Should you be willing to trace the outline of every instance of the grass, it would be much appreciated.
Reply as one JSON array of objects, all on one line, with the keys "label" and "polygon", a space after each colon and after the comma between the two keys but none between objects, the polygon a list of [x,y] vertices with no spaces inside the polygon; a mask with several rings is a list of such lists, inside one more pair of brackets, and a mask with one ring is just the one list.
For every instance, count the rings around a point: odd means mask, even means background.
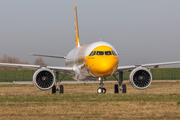
[{"label": "grass", "polygon": [[[4,71],[0,71],[0,82],[4,82],[17,81],[31,81],[34,73],[36,71],[34,70],[6,70]],[[151,69],[151,72],[153,76],[154,81],[155,80],[179,80],[180,78],[180,68],[162,68],[160,69]],[[130,72],[125,71],[124,74],[124,80],[129,80],[129,76]],[[67,81],[73,81],[73,77],[72,79],[71,75],[68,75],[62,80]],[[113,81],[116,79],[112,76],[110,76],[110,77],[106,79],[109,81]],[[60,74],[59,79],[63,78],[62,77]]]},{"label": "grass", "polygon": [[[33,74],[35,73],[35,70],[3,70],[5,71],[0,71],[0,82],[4,82],[19,81],[32,81]],[[73,77],[72,79],[71,75],[68,75],[62,80],[66,81],[70,80],[73,81]],[[63,76],[59,75],[59,79],[63,78],[61,77]]]},{"label": "grass", "polygon": [[[157,69],[150,69],[151,72],[153,77],[153,80],[179,80],[180,78],[180,68],[161,68]],[[124,74],[124,76],[123,76],[125,80],[129,80],[129,76],[130,72],[125,71]],[[109,76],[111,77],[107,78],[107,80],[114,80],[114,77],[113,76]]]},{"label": "grass", "polygon": [[38,90],[32,85],[20,85],[4,84],[0,84],[0,119],[21,119],[25,120],[34,119],[41,119],[39,120],[47,119],[84,119],[92,119],[96,120],[113,119],[172,119],[180,119],[180,87],[180,82],[172,83],[153,83],[148,89],[144,90],[137,90],[131,87],[131,86],[128,82],[127,87],[127,94],[113,94],[113,88],[114,84],[105,82],[104,86],[107,90],[107,94],[97,94],[97,89],[99,86],[99,84],[64,84],[65,93],[61,94],[57,93],[52,95],[51,90],[47,91],[42,91]]}]

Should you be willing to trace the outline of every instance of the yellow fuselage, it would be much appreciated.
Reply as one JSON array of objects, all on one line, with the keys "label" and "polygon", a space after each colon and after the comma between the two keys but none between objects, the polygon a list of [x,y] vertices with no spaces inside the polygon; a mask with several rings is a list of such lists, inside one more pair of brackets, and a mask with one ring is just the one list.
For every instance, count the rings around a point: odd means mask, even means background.
[{"label": "yellow fuselage", "polygon": [[[91,76],[95,78],[100,78],[98,77],[105,78],[113,74],[116,70],[118,66],[119,57],[118,57],[117,53],[113,47],[108,43],[104,42],[97,42],[92,44],[80,47],[74,49],[67,55],[66,64],[67,67],[80,66],[79,68],[81,69],[80,71],[85,73],[82,73],[83,75],[86,74],[87,76]],[[82,74],[81,73],[77,73],[80,74]]]}]

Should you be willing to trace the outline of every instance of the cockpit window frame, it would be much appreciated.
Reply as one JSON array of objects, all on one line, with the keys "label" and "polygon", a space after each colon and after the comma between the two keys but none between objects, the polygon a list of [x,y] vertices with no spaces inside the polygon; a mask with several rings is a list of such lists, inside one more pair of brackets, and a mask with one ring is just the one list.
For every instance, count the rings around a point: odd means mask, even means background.
[{"label": "cockpit window frame", "polygon": [[[104,52],[105,51],[97,51],[96,54],[97,55],[104,55]],[[99,53],[100,53],[101,54],[99,54]],[[102,53],[103,53],[103,54],[102,54]]]},{"label": "cockpit window frame", "polygon": [[92,56],[96,55],[96,51],[94,51],[91,56]]},{"label": "cockpit window frame", "polygon": [[[105,55],[112,55],[112,52],[110,51],[105,51]],[[109,53],[111,54],[108,54]]]},{"label": "cockpit window frame", "polygon": [[[101,55],[108,55],[106,56],[112,55],[117,56],[116,52],[114,51],[93,51],[88,55],[90,56],[99,55],[103,56]],[[106,54],[109,53],[111,54]],[[99,53],[101,54],[98,54]]]},{"label": "cockpit window frame", "polygon": [[112,51],[112,53],[114,56],[118,56],[117,55],[115,51]]},{"label": "cockpit window frame", "polygon": [[89,56],[91,56],[92,55],[94,51],[92,51]]}]

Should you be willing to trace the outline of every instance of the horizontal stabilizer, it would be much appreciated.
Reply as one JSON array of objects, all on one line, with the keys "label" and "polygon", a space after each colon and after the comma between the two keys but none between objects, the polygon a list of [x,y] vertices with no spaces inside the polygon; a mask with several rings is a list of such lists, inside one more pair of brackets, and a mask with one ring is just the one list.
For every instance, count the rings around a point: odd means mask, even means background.
[{"label": "horizontal stabilizer", "polygon": [[66,59],[66,57],[65,56],[61,56],[51,55],[46,55],[38,54],[34,54],[30,53],[29,55],[33,56],[37,56],[46,57],[57,58]]}]

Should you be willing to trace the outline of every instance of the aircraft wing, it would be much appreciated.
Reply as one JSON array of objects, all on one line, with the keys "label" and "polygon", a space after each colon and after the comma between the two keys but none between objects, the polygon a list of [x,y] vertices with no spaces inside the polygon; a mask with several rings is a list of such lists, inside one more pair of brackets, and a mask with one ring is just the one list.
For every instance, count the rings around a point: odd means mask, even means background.
[{"label": "aircraft wing", "polygon": [[172,65],[176,64],[180,64],[180,61],[175,61],[173,62],[169,62],[155,63],[147,64],[137,65],[123,66],[118,66],[117,70],[116,71],[116,72],[121,71],[131,70],[141,66],[142,67],[150,67],[159,68],[159,66]]},{"label": "aircraft wing", "polygon": [[13,67],[17,67],[21,69],[21,68],[32,69],[39,69],[43,67],[56,71],[65,73],[69,74],[73,74],[74,72],[72,67],[63,67],[49,66],[34,65],[25,64],[21,64],[7,63],[0,63],[0,66]]}]

